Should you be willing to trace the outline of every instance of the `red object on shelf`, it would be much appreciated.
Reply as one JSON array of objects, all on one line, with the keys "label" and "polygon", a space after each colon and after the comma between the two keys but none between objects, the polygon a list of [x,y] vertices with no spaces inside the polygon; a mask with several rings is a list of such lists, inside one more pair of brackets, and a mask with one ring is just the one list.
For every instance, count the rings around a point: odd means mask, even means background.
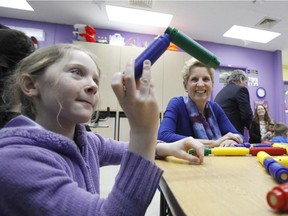
[{"label": "red object on shelf", "polygon": [[256,156],[258,152],[263,151],[272,156],[279,155],[283,155],[287,153],[287,150],[285,148],[279,147],[252,147],[249,152],[251,155]]},{"label": "red object on shelf", "polygon": [[167,49],[167,50],[174,51],[179,51],[179,47],[173,43],[171,41],[170,44]]}]

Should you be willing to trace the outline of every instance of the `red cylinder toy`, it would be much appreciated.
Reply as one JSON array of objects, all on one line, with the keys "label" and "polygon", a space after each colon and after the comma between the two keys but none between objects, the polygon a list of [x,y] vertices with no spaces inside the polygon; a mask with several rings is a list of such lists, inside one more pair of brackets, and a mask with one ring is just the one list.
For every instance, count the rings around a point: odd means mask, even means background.
[{"label": "red cylinder toy", "polygon": [[281,147],[252,147],[251,149],[250,147],[250,152],[249,152],[252,156],[256,156],[258,152],[263,151],[272,156],[279,155],[283,155],[287,153],[286,149]]},{"label": "red cylinder toy", "polygon": [[266,198],[269,205],[272,209],[280,211],[288,211],[288,183],[286,183],[275,187],[270,191],[267,194]]}]

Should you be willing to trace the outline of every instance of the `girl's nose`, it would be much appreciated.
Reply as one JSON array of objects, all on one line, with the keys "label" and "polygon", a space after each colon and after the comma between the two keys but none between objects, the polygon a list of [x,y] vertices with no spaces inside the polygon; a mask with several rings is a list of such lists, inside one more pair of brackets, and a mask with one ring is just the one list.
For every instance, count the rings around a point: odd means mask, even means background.
[{"label": "girl's nose", "polygon": [[95,94],[97,93],[98,89],[98,85],[93,81],[92,80],[91,84],[89,84],[86,88],[86,92],[87,92],[94,95]]}]

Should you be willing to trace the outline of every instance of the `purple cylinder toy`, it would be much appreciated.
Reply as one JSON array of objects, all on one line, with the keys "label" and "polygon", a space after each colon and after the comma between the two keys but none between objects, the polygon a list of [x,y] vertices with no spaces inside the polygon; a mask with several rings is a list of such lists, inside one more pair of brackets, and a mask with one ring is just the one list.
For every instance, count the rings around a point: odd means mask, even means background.
[{"label": "purple cylinder toy", "polygon": [[166,33],[160,36],[149,45],[135,60],[135,80],[139,80],[142,75],[143,65],[144,60],[149,59],[151,63],[152,66],[158,58],[164,53],[170,44],[171,40],[169,35]]},{"label": "purple cylinder toy", "polygon": [[252,147],[273,147],[272,144],[264,144],[258,143],[260,144],[253,144]]},{"label": "purple cylinder toy", "polygon": [[269,169],[269,167],[271,164],[277,162],[272,158],[267,158],[263,161],[263,165],[268,173],[270,174]]},{"label": "purple cylinder toy", "polygon": [[234,144],[235,147],[243,147],[250,148],[251,145],[248,143],[243,143],[241,144]]},{"label": "purple cylinder toy", "polygon": [[273,159],[274,158],[266,158],[263,163],[264,166],[270,175],[279,183],[284,183],[288,182],[288,168],[287,168]]}]

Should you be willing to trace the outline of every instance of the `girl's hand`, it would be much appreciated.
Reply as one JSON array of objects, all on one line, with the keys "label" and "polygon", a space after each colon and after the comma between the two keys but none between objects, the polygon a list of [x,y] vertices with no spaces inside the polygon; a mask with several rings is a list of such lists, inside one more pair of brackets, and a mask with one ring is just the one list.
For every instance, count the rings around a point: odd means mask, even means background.
[{"label": "girl's hand", "polygon": [[130,129],[130,139],[129,150],[148,158],[154,160],[155,149],[159,120],[159,110],[154,89],[153,81],[151,79],[151,63],[148,59],[143,62],[143,73],[141,78],[136,83],[134,77],[134,61],[131,60],[127,65],[124,73],[117,73],[113,76],[112,83],[112,87],[116,96],[129,121]]},{"label": "girl's hand", "polygon": [[[159,156],[164,157],[169,156],[173,156],[177,158],[187,160],[193,163],[199,164],[203,163],[204,157],[204,146],[202,143],[191,137],[187,137],[178,141],[170,143],[158,143],[156,149],[156,154]],[[189,154],[188,151],[190,149],[195,149],[196,153],[196,156]]]}]

